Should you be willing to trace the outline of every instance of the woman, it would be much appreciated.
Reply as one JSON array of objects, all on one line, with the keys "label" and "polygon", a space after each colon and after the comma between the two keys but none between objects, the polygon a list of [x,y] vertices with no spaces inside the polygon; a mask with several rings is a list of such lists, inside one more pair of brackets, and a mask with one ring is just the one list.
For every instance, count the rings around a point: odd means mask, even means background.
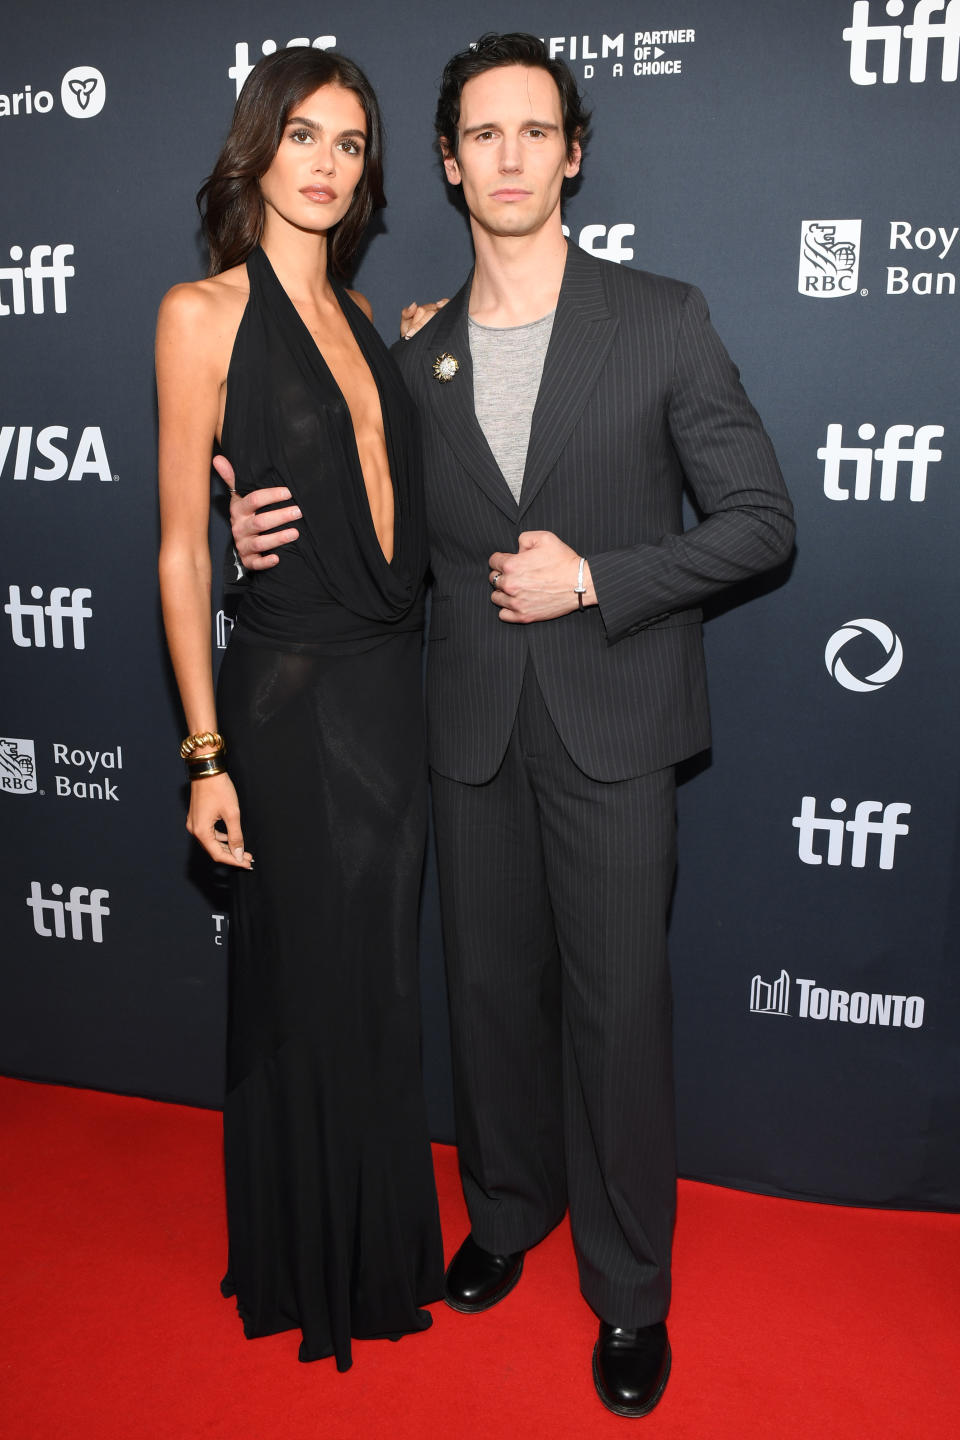
[{"label": "woman", "polygon": [[[192,777],[188,828],[214,859],[233,868],[227,1075],[224,1115],[229,1261],[223,1292],[235,1296],[248,1338],[300,1327],[302,1361],[335,1355],[339,1370],[351,1365],[350,1337],[395,1337],[430,1325],[424,1305],[442,1294],[441,1245],[420,1075],[416,924],[425,827],[425,780],[420,689],[422,582],[426,561],[415,410],[371,322],[368,302],[339,285],[374,208],[383,204],[380,120],[375,96],[358,67],[336,53],[291,47],[261,60],[245,83],[224,150],[199,195],[211,260],[209,279],[174,287],[161,304],[157,336],[162,597],[166,632],[190,734],[182,747]],[[240,492],[286,484],[302,512],[298,540],[286,548],[283,566],[257,574],[244,596],[214,697],[210,655],[210,560],[207,536],[211,454],[216,441],[231,456]]]}]

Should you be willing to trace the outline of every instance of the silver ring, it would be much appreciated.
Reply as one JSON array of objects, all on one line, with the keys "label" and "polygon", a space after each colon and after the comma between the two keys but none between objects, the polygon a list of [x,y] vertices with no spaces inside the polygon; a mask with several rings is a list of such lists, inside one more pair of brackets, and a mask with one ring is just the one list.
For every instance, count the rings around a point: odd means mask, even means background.
[{"label": "silver ring", "polygon": [[492,585],[495,590],[498,586],[499,579],[502,578],[502,572],[494,572],[492,580]]}]

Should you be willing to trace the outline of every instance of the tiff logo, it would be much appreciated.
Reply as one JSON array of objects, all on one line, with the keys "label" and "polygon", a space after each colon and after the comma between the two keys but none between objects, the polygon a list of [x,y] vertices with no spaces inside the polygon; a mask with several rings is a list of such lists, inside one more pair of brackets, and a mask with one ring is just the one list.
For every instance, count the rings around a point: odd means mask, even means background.
[{"label": "tiff logo", "polygon": [[[2,608],[10,616],[13,641],[20,648],[44,648],[46,644],[45,617],[49,617],[52,648],[61,649],[65,647],[65,621],[71,621],[73,649],[85,649],[84,620],[92,617],[94,611],[83,603],[92,597],[92,590],[85,588],[53,587],[47,605],[25,603],[21,598],[19,585],[10,584],[9,589],[9,602]],[[30,595],[34,601],[42,601],[44,592],[41,586],[30,587]],[[31,622],[32,636],[27,634],[24,622],[28,617]]]},{"label": "tiff logo", "polygon": [[[635,226],[630,223],[617,223],[609,227],[601,224],[588,224],[579,231],[578,245],[587,252],[615,263],[632,260],[634,256],[633,248],[622,244],[625,240],[635,235]],[[563,234],[569,237],[570,231],[568,226],[562,225]]]},{"label": "tiff logo", "polygon": [[32,910],[35,933],[44,938],[66,938],[66,915],[70,916],[70,933],[73,940],[84,940],[84,916],[89,917],[90,939],[95,943],[103,943],[102,919],[111,913],[104,902],[109,899],[109,890],[75,886],[70,889],[68,900],[62,900],[63,886],[55,883],[50,887],[52,899],[44,898],[40,882],[32,881],[26,904]]},{"label": "tiff logo", "polygon": [[759,973],[752,978],[750,996],[750,1011],[754,1013],[784,1015],[789,1015],[790,977],[783,968],[779,978],[773,982],[765,982]]},{"label": "tiff logo", "polygon": [[[249,56],[249,48],[246,42],[238,42],[235,47],[235,61],[233,66],[228,69],[228,77],[234,80],[238,97],[245,82],[256,62],[251,62]],[[311,40],[307,37],[299,37],[288,40],[287,47],[306,47],[327,50],[335,48],[337,43],[336,35],[323,35]],[[274,54],[278,48],[276,40],[268,39],[261,44],[261,54],[265,56]]]},{"label": "tiff logo", "polygon": [[[32,312],[36,315],[45,313],[45,282],[52,282],[54,309],[56,313],[66,313],[66,280],[76,275],[73,266],[66,263],[66,259],[74,254],[74,245],[62,244],[51,247],[47,245],[36,245],[31,248],[29,263],[25,266],[17,265],[0,269],[0,282],[10,282],[12,309],[5,299],[4,290],[0,287],[0,316],[26,314],[26,281],[30,281],[30,297]],[[15,244],[9,248],[10,259],[19,263],[23,258],[23,248]]]},{"label": "tiff logo", "polygon": [[[909,470],[909,499],[917,503],[925,500],[929,464],[942,461],[942,451],[932,447],[931,441],[942,439],[945,432],[943,426],[930,424],[915,428],[911,425],[897,424],[887,427],[879,447],[843,445],[843,424],[828,424],[825,444],[816,453],[824,465],[823,487],[826,496],[835,502],[851,499],[849,479],[853,479],[853,500],[866,502],[871,496],[875,461],[880,463],[879,484],[879,500],[889,502],[895,499],[902,466]],[[877,434],[874,424],[864,423],[856,431],[861,440],[872,441]],[[840,475],[842,465],[853,466],[853,474]]]},{"label": "tiff logo", "polygon": [[[865,868],[869,838],[874,835],[879,838],[878,867],[887,871],[893,868],[896,838],[909,833],[909,827],[898,818],[911,812],[911,805],[901,802],[894,802],[886,805],[878,801],[866,800],[857,804],[853,819],[825,818],[817,816],[815,796],[803,796],[800,814],[792,818],[792,824],[799,832],[798,854],[802,862],[809,865],[820,866],[825,858],[813,848],[817,831],[827,832],[826,862],[830,866],[841,866],[846,831],[853,836],[849,862],[853,868]],[[830,808],[838,818],[846,812],[847,800],[837,797],[830,802]]]},{"label": "tiff logo", "polygon": [[[875,64],[880,57],[871,46],[882,45],[882,83],[895,85],[900,79],[901,47],[903,38],[910,42],[909,81],[922,84],[927,78],[928,51],[930,40],[942,43],[940,77],[943,82],[955,82],[958,77],[958,59],[960,55],[960,0],[917,0],[910,24],[872,24],[870,20],[870,0],[856,0],[853,6],[852,24],[842,31],[843,40],[850,45],[850,79],[861,86],[875,85],[878,71],[868,68],[868,60]],[[903,15],[905,7],[903,0],[888,0],[884,7],[887,16],[896,19]]]}]

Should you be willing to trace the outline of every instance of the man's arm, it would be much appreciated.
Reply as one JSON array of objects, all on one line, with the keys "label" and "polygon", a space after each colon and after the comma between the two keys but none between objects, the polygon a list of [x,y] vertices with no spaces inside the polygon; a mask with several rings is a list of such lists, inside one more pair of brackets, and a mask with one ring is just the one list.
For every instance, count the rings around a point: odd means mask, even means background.
[{"label": "man's arm", "polygon": [[[678,335],[668,420],[673,445],[705,519],[687,532],[665,535],[656,543],[631,545],[585,557],[583,605],[599,604],[608,639],[614,642],[680,610],[694,607],[719,590],[779,564],[790,555],[794,533],[793,512],[771,442],[740,383],[739,375],[711,324],[703,294],[691,286],[686,295]],[[574,587],[579,575],[579,556],[559,537],[547,531],[521,534],[517,554],[498,552],[490,557],[491,598],[504,621],[527,623],[555,618],[579,607]]]},{"label": "man's arm", "polygon": [[668,419],[671,437],[685,475],[705,519],[684,533],[664,535],[659,542],[623,547],[589,557],[592,578],[608,638],[613,642],[677,611],[694,607],[717,591],[784,562],[791,552],[794,534],[793,511],[773,447],[741,385],[738,372],[711,324],[703,295],[692,287],[687,294],[679,331]]}]

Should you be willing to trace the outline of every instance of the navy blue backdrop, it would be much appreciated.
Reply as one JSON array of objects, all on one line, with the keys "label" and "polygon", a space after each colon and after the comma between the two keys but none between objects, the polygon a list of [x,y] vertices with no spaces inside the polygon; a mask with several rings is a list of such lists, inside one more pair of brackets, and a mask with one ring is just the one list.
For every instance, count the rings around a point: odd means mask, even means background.
[{"label": "navy blue backdrop", "polygon": [[[486,28],[534,30],[570,61],[596,112],[584,179],[565,214],[573,240],[613,260],[697,282],[779,450],[799,514],[798,552],[791,572],[717,604],[706,628],[716,734],[713,752],[686,768],[680,797],[681,859],[672,922],[682,1172],[751,1189],[849,1202],[926,1207],[960,1206],[958,1019],[957,517],[956,337],[960,236],[955,144],[960,0],[662,1],[658,4],[490,3],[481,16],[458,0],[339,7],[218,0],[140,10],[112,0],[80,8],[55,0],[8,27],[0,65],[0,135],[6,195],[0,240],[0,475],[6,519],[0,549],[3,1008],[0,1012],[0,1070],[217,1106],[222,1086],[226,901],[221,880],[183,831],[182,723],[162,645],[156,589],[155,424],[151,339],[157,303],[170,284],[204,273],[193,196],[216,156],[245,70],[272,45],[334,43],[368,70],[388,117],[388,208],[375,228],[356,278],[391,340],[404,301],[453,293],[469,266],[468,230],[446,196],[432,149],[432,109],[443,60]],[[423,940],[427,1083],[435,1135],[452,1138],[439,927],[432,872],[426,883]],[[212,526],[217,554],[226,539],[221,512]]]}]

